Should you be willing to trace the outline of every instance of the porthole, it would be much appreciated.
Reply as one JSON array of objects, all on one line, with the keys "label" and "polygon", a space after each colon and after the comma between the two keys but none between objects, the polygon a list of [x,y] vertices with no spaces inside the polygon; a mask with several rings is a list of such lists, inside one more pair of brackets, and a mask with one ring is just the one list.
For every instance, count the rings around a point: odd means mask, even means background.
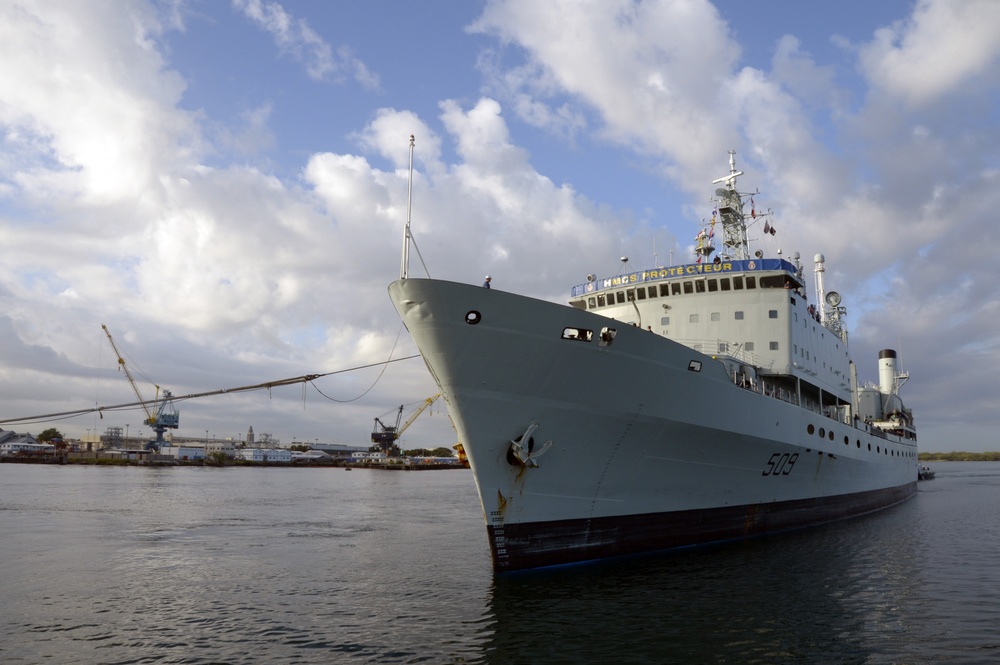
[{"label": "porthole", "polygon": [[825,438],[826,433],[824,428],[820,428],[818,434],[820,438]]},{"label": "porthole", "polygon": [[849,438],[850,437],[846,436],[844,438],[844,443],[845,445],[849,445]]},{"label": "porthole", "polygon": [[861,447],[861,443],[859,439],[855,441],[858,449],[862,448]]},{"label": "porthole", "polygon": [[813,424],[809,424],[807,427],[807,433],[810,435],[814,434],[815,430],[815,428]]},{"label": "porthole", "polygon": [[829,440],[832,441],[834,440],[834,433],[831,429],[831,431],[829,431],[828,436]]},{"label": "porthole", "polygon": [[482,316],[479,311],[471,310],[465,316],[465,320],[467,324],[474,325],[478,324],[482,320]]}]

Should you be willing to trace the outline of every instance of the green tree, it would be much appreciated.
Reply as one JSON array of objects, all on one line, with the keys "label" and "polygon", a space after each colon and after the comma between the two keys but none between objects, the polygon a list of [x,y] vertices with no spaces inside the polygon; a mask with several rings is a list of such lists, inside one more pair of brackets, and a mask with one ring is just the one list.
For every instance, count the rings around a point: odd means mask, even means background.
[{"label": "green tree", "polygon": [[437,447],[432,452],[432,456],[439,457],[451,457],[453,452],[451,449],[444,447]]},{"label": "green tree", "polygon": [[36,438],[39,442],[46,443],[50,442],[54,439],[62,439],[63,437],[62,433],[55,428],[48,428],[40,433]]}]

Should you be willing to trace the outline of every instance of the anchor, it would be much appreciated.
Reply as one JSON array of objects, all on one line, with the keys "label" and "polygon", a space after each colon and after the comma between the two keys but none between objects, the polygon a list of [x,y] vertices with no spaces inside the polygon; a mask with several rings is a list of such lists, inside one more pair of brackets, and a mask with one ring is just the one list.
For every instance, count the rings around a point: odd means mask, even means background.
[{"label": "anchor", "polygon": [[539,424],[535,423],[531,423],[524,433],[515,439],[511,439],[511,444],[507,456],[508,462],[513,465],[519,464],[531,468],[537,468],[538,466],[536,459],[546,452],[551,446],[553,442],[551,440],[547,441],[537,450],[535,450],[535,443],[532,434]]}]

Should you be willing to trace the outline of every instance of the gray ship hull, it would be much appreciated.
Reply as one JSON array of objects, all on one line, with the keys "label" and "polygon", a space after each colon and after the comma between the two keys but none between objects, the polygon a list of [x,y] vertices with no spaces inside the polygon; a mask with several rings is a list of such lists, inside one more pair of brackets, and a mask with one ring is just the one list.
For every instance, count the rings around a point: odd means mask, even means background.
[{"label": "gray ship hull", "polygon": [[435,280],[401,279],[389,286],[390,296],[442,392],[473,471],[486,523],[495,570],[501,572],[701,544],[799,528],[879,510],[905,500],[916,491],[916,444],[835,419],[734,383],[723,363],[666,337],[583,310],[491,289]]}]

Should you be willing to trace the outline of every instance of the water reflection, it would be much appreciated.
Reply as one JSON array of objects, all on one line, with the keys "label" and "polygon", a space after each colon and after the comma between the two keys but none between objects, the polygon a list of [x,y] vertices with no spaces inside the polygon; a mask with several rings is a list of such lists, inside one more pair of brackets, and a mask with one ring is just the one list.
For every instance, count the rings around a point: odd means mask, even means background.
[{"label": "water reflection", "polygon": [[638,663],[774,663],[778,662],[869,663],[880,632],[901,630],[897,608],[910,590],[909,578],[914,534],[893,524],[888,513],[812,530],[720,547],[502,577],[494,581],[490,603],[493,633],[484,648],[484,663],[558,663],[581,662]]}]

